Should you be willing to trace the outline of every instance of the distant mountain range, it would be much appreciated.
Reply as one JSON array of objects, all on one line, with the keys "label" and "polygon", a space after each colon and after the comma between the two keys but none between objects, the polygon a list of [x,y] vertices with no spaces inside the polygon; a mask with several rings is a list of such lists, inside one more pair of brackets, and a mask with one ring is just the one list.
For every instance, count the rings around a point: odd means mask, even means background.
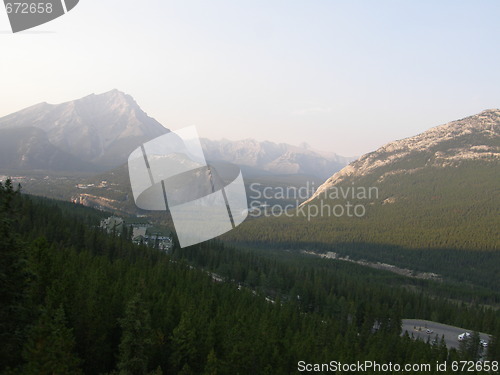
[{"label": "distant mountain range", "polygon": [[[0,151],[3,156],[0,160],[0,171],[23,171],[42,170],[60,172],[99,172],[110,170],[126,163],[129,155],[133,150],[145,142],[171,131],[145,113],[131,96],[117,90],[98,95],[93,94],[86,97],[57,105],[41,103],[9,115],[0,119]],[[299,174],[315,176],[323,179],[342,168],[353,159],[331,154],[314,151],[308,148],[270,142],[258,142],[251,139],[237,141],[201,139],[207,160],[223,160],[244,166],[255,175],[264,173],[279,174]]]},{"label": "distant mountain range", "polygon": [[206,139],[202,139],[202,143],[207,159],[227,161],[238,165],[242,165],[251,167],[276,174],[298,174],[309,175],[324,179],[345,166],[355,158],[341,156],[334,153],[328,153],[313,150],[307,147],[300,147],[282,143],[279,144],[267,141],[259,142],[253,139],[248,139],[237,141],[221,140],[217,141]]}]

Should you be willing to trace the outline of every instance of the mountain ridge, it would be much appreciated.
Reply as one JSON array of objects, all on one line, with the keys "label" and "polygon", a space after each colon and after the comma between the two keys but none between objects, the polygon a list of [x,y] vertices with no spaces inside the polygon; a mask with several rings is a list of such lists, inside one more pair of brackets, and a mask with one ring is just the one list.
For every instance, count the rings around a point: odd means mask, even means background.
[{"label": "mountain ridge", "polygon": [[82,98],[58,104],[39,103],[4,117],[0,119],[0,129],[14,128],[29,126],[35,127],[45,131],[50,142],[59,149],[75,156],[86,162],[95,164],[100,167],[109,168],[115,167],[126,161],[130,152],[141,144],[160,135],[167,133],[169,130],[143,112],[132,97],[115,89],[102,94],[92,94]]},{"label": "mountain ridge", "polygon": [[[60,170],[78,170],[78,166],[84,166],[85,171],[93,168],[95,172],[111,170],[127,162],[130,153],[144,143],[171,131],[145,113],[131,96],[116,89],[100,94],[91,94],[81,98],[58,104],[39,103],[0,118],[0,131],[32,127],[45,132],[48,141],[38,142],[48,149],[38,154],[67,155],[68,165],[64,165],[64,158],[58,162],[23,164],[20,159],[33,160],[15,151],[19,158],[17,165],[22,166],[22,170],[37,169],[42,165],[49,167],[56,167]],[[323,179],[345,166],[351,159],[331,153],[318,152],[309,148],[267,141],[260,142],[250,139],[237,141],[219,140],[211,140],[204,138],[202,142],[207,160],[230,162],[255,169],[252,173],[301,174],[314,176]],[[8,166],[0,160],[0,168],[5,170]],[[16,164],[9,160],[9,166],[14,169]],[[0,147],[12,147],[4,144],[0,138]],[[22,139],[16,139],[14,143],[26,142]],[[75,163],[75,158],[80,159],[80,163]]]},{"label": "mountain ridge", "polygon": [[[352,178],[361,177],[374,173],[384,167],[395,166],[404,162],[410,156],[414,158],[418,153],[424,153],[427,158],[424,163],[420,162],[408,169],[398,169],[387,172],[379,177],[378,182],[383,181],[389,174],[408,173],[413,173],[425,167],[441,167],[452,166],[464,160],[481,160],[488,161],[500,159],[500,143],[494,139],[499,137],[500,109],[488,109],[474,115],[433,127],[417,135],[390,142],[372,152],[363,155],[332,176],[320,186],[310,199],[304,202],[303,205],[307,204],[332,187]],[[463,147],[446,148],[446,143],[458,143]],[[466,147],[473,142],[480,142],[485,144],[476,144],[467,149]]]},{"label": "mountain ridge", "polygon": [[334,153],[329,153],[318,151],[308,148],[283,143],[279,143],[268,141],[259,141],[250,138],[234,141],[225,139],[217,140],[211,140],[204,137],[201,141],[208,160],[222,160],[236,164],[258,168],[265,171],[280,174],[308,174],[316,176],[320,178],[325,178],[349,163],[354,158],[341,156]]}]

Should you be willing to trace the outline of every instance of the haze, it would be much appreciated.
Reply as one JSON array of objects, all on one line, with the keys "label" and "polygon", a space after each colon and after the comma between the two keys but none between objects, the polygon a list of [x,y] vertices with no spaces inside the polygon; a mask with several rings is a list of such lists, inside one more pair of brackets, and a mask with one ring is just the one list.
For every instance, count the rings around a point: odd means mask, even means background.
[{"label": "haze", "polygon": [[500,53],[498,48],[500,1],[420,1],[416,2],[388,1],[156,1],[140,2],[109,0],[104,2],[81,0],[78,6],[65,16],[26,32],[12,35],[5,10],[0,10],[0,117],[39,102],[59,103],[116,88],[132,95],[142,108],[171,130],[195,124],[203,137],[236,139],[251,138],[296,144],[306,142],[314,148],[344,155],[358,155],[375,149],[387,142],[419,133],[431,127],[500,106]]}]

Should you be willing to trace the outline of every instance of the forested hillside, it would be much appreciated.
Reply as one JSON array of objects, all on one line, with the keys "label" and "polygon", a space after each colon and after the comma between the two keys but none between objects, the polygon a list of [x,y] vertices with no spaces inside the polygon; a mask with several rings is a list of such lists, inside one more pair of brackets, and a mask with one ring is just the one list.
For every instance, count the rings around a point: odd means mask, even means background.
[{"label": "forested hillside", "polygon": [[496,293],[500,288],[500,277],[497,266],[500,262],[500,239],[498,230],[500,213],[498,183],[500,168],[500,110],[487,110],[476,115],[435,127],[413,137],[391,142],[370,153],[364,155],[331,177],[298,209],[291,208],[286,212],[274,206],[272,200],[260,202],[268,205],[257,220],[248,220],[239,227],[223,236],[224,240],[242,246],[314,252],[318,253],[333,252],[341,257],[374,262],[382,262],[420,272],[432,272],[460,283],[478,285]]},{"label": "forested hillside", "polygon": [[[172,256],[127,242],[127,234],[111,236],[103,233],[95,225],[102,213],[71,204],[21,196],[7,183],[0,188],[1,208],[1,291],[0,322],[1,328],[0,371],[15,374],[98,374],[116,371],[121,374],[169,373],[190,374],[286,374],[296,372],[298,360],[314,363],[374,359],[382,362],[429,363],[446,358],[466,358],[468,353],[448,352],[442,344],[429,345],[400,335],[400,319],[404,313],[458,323],[481,331],[498,332],[499,314],[491,310],[468,307],[442,302],[388,285],[383,272],[366,272],[362,267],[338,263],[331,267],[320,267],[291,259],[282,261],[267,256],[224,248],[221,243],[212,242],[176,251]],[[216,282],[211,274],[201,268],[217,270],[226,281]],[[498,359],[498,347],[493,341],[489,354]]]}]

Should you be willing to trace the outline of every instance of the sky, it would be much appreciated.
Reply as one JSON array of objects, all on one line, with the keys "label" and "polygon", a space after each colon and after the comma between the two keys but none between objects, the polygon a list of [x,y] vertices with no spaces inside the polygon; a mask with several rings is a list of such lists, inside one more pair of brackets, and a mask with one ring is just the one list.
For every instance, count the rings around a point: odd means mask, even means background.
[{"label": "sky", "polygon": [[120,0],[81,0],[75,8],[60,18],[24,32],[12,34],[5,10],[0,8],[0,117],[40,102],[59,103],[116,88],[131,95],[147,113],[172,130],[195,124],[201,136],[216,139],[238,139],[251,138],[299,145],[305,142],[315,149],[351,156],[372,151],[388,142],[417,134],[434,126],[475,114],[485,109],[500,108],[500,1],[432,1],[236,0],[157,0],[136,1]]}]

